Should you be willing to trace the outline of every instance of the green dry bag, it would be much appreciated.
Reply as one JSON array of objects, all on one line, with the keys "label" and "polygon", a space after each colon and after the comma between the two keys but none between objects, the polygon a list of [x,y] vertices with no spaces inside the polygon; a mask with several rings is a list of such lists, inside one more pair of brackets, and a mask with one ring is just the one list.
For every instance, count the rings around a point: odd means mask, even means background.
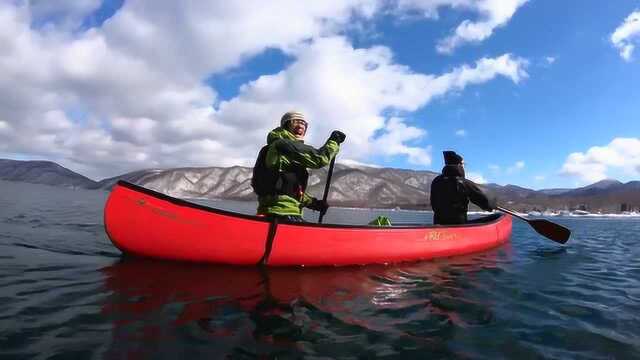
[{"label": "green dry bag", "polygon": [[377,217],[368,223],[368,225],[381,226],[392,226],[390,219],[385,216],[379,216]]}]

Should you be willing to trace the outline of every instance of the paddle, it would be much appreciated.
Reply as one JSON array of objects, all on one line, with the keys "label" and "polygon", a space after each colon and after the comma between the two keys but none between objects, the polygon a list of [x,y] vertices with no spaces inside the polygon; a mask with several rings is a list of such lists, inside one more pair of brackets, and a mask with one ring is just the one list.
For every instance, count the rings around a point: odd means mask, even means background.
[{"label": "paddle", "polygon": [[271,220],[267,236],[267,240],[265,246],[265,250],[262,257],[256,265],[263,266],[267,265],[270,254],[272,250],[272,247],[278,225],[278,218],[276,217]]},{"label": "paddle", "polygon": [[[331,160],[329,168],[326,182],[324,191],[323,200],[326,203],[328,196],[331,180],[334,168],[336,158],[335,157]],[[320,224],[322,223],[325,212],[321,212],[319,216],[318,223]]]},{"label": "paddle", "polygon": [[544,219],[527,219],[511,210],[506,209],[501,207],[497,207],[497,209],[527,222],[530,225],[540,234],[544,236],[553,241],[563,244],[567,242],[571,234],[570,230],[560,225]]}]

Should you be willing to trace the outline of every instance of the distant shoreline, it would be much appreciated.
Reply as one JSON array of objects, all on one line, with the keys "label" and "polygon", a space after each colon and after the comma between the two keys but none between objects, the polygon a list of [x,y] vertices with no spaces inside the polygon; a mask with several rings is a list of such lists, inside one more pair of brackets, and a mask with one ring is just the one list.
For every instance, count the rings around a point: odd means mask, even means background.
[{"label": "distant shoreline", "polygon": [[[255,201],[256,197],[250,185],[252,169],[245,167],[193,167],[140,170],[96,182],[50,161],[23,161],[0,159],[0,180],[47,185],[65,188],[109,191],[118,181],[123,180],[178,198],[212,200]],[[553,216],[558,213],[576,212],[576,215],[585,216],[590,213],[594,216],[629,215],[640,212],[640,181],[621,182],[609,179],[576,189],[552,189],[534,190],[512,185],[484,184],[479,185],[489,196],[494,197],[507,208],[524,214],[537,215],[542,214]],[[432,171],[384,168],[351,167],[340,164],[335,169],[328,200],[332,205],[347,208],[430,212],[430,184],[438,174]],[[325,168],[311,171],[310,184],[306,192],[318,198],[322,194],[327,173]],[[472,205],[471,212],[481,210]]]}]

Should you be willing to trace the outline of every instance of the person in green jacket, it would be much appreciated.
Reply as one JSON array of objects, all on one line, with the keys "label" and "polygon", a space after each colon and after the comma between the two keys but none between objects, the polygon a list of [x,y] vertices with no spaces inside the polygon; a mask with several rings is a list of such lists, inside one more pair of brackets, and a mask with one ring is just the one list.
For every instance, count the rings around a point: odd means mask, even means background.
[{"label": "person in green jacket", "polygon": [[258,203],[257,214],[282,219],[286,221],[297,222],[302,222],[302,208],[306,207],[325,214],[329,206],[326,201],[320,200],[312,197],[306,193],[307,182],[309,174],[307,168],[318,169],[329,164],[331,160],[337,155],[340,145],[346,138],[345,134],[339,131],[333,131],[323,146],[317,149],[304,143],[304,138],[308,125],[303,114],[296,111],[291,111],[284,114],[281,119],[280,126],[270,131],[267,137],[267,145],[260,150],[253,172],[251,184],[258,197]]}]

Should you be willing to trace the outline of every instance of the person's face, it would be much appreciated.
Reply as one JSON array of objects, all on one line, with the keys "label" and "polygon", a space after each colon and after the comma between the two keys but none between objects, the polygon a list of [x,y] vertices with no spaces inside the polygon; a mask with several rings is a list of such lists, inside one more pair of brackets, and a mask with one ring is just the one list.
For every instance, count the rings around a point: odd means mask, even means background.
[{"label": "person's face", "polygon": [[294,120],[289,121],[289,130],[293,133],[295,137],[300,139],[304,137],[306,133],[307,125],[307,123],[303,120],[298,119],[294,119]]}]

